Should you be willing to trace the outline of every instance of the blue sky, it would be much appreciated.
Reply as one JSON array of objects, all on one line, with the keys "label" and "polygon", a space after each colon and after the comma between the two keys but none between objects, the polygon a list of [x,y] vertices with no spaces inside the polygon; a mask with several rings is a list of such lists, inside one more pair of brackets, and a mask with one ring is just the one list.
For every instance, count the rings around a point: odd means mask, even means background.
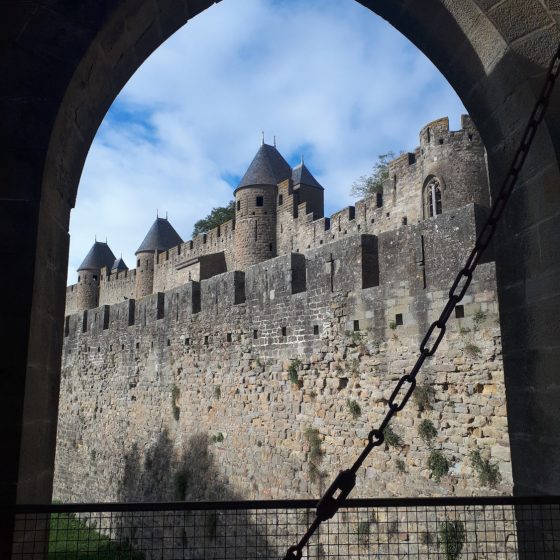
[{"label": "blue sky", "polygon": [[353,0],[224,0],[193,19],[150,56],[123,89],[106,116],[89,151],[71,220],[69,282],[76,281],[75,271],[96,237],[107,241],[115,254],[122,255],[130,268],[135,264],[134,253],[157,214],[169,213],[170,221],[185,240],[189,239],[195,221],[232,198],[232,191],[259,147],[263,129],[268,144],[276,137],[278,149],[292,165],[298,164],[303,153],[306,164],[325,188],[326,215],[352,203],[349,191],[353,180],[370,170],[379,153],[415,149],[420,128],[429,121],[447,114],[452,128],[459,128],[459,116],[465,111],[458,97],[430,61],[386,22]]}]

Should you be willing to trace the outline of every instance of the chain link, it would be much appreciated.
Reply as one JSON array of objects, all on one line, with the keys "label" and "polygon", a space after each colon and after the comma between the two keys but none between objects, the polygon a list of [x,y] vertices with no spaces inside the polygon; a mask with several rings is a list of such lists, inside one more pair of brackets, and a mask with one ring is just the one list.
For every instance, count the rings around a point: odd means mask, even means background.
[{"label": "chain link", "polygon": [[[426,358],[434,355],[446,332],[446,324],[456,306],[463,298],[472,281],[473,274],[482,255],[492,240],[494,233],[523,166],[539,126],[545,115],[556,80],[560,72],[560,45],[550,64],[541,94],[532,112],[508,173],[493,204],[488,218],[477,237],[475,244],[463,268],[458,274],[449,292],[449,298],[439,318],[431,324],[420,345],[420,353],[410,373],[403,375],[397,383],[388,401],[388,410],[379,427],[370,431],[367,444],[362,452],[351,468],[340,472],[319,502],[316,517],[312,524],[297,545],[290,547],[283,560],[302,559],[304,548],[321,523],[334,516],[356,484],[356,473],[373,449],[383,444],[385,430],[394,415],[405,407],[416,387],[416,377]],[[400,401],[396,399],[408,383],[407,387]]]}]

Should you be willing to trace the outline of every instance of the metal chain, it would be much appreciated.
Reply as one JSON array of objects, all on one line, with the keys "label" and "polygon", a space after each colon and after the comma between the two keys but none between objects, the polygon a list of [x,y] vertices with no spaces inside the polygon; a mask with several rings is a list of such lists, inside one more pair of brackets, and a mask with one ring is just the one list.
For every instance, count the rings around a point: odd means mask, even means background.
[{"label": "metal chain", "polygon": [[[368,443],[351,468],[340,472],[318,503],[315,519],[298,544],[289,548],[283,560],[298,560],[302,558],[304,548],[321,523],[332,518],[344,504],[345,500],[356,484],[356,473],[373,449],[384,443],[384,431],[395,414],[404,408],[416,388],[416,377],[426,359],[434,355],[446,332],[446,324],[456,306],[463,298],[472,281],[473,274],[482,255],[491,241],[508,200],[516,183],[539,126],[543,119],[557,78],[560,71],[560,45],[550,64],[541,94],[531,114],[520,144],[498,195],[491,208],[489,216],[478,236],[474,247],[451,287],[448,300],[438,319],[431,324],[420,345],[420,353],[411,371],[400,378],[388,401],[388,411],[378,428],[370,431],[368,437]],[[404,394],[398,398],[403,390]]]}]

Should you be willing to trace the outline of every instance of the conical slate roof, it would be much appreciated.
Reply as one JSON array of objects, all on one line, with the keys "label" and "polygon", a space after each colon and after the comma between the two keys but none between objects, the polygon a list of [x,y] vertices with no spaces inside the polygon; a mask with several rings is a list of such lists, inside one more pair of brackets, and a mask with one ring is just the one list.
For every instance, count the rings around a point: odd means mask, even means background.
[{"label": "conical slate roof", "polygon": [[115,260],[115,256],[109,247],[107,243],[96,241],[95,242],[82,263],[78,268],[78,271],[85,270],[97,270],[103,267],[111,268]]},{"label": "conical slate roof", "polygon": [[112,272],[119,272],[123,271],[128,270],[128,268],[121,256],[119,258],[115,260],[112,266],[111,271]]},{"label": "conical slate roof", "polygon": [[292,170],[292,180],[295,185],[302,184],[318,188],[323,189],[323,188],[314,177],[308,169],[303,162],[296,167]]},{"label": "conical slate roof", "polygon": [[143,252],[163,251],[176,246],[182,243],[182,239],[167,219],[157,217],[146,236],[138,249],[137,248],[136,254]]},{"label": "conical slate roof", "polygon": [[291,176],[291,167],[274,146],[268,145],[263,143],[259,149],[237,188],[256,185],[275,185]]}]

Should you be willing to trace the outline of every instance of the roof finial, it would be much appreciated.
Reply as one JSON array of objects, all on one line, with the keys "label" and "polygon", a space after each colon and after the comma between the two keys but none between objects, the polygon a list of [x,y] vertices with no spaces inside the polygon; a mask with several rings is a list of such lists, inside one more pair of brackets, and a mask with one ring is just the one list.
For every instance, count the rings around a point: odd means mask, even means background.
[{"label": "roof finial", "polygon": [[97,242],[96,233],[94,236],[94,241]]},{"label": "roof finial", "polygon": [[304,155],[302,152],[301,157],[301,164],[303,167],[304,163]]},{"label": "roof finial", "polygon": [[264,145],[265,141],[265,135],[264,130],[261,131],[262,139],[262,145]]},{"label": "roof finial", "polygon": [[106,239],[105,244],[108,244],[108,239],[106,235]]},{"label": "roof finial", "polygon": [[166,210],[166,220],[168,220],[168,213]]},{"label": "roof finial", "polygon": [[273,144],[275,148],[276,146],[276,135],[274,135],[273,138]]},{"label": "roof finial", "polygon": [[157,207],[156,212],[156,218],[159,218],[159,210]]}]

